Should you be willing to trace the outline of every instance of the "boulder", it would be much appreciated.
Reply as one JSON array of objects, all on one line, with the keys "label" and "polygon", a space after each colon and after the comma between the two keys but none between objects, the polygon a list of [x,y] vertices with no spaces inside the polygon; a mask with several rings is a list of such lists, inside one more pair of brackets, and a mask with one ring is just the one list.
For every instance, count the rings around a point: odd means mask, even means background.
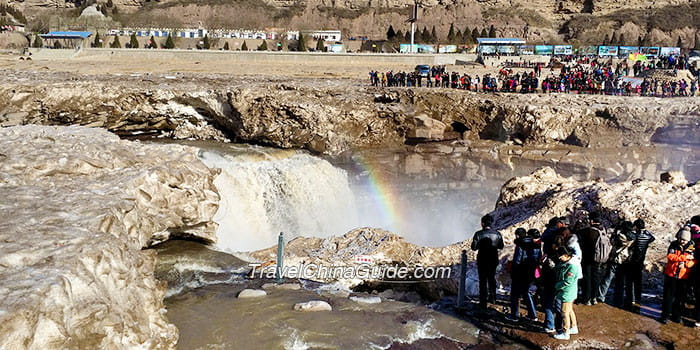
[{"label": "boulder", "polygon": [[668,183],[672,185],[680,188],[684,188],[688,186],[688,182],[686,179],[684,174],[680,171],[671,171],[660,174],[660,181],[663,183]]},{"label": "boulder", "polygon": [[361,296],[351,296],[349,299],[355,302],[363,304],[374,304],[381,303],[381,298],[377,296],[359,297]]},{"label": "boulder", "polygon": [[310,300],[312,301],[302,303],[298,303],[294,305],[293,309],[297,311],[311,312],[322,311],[332,311],[331,305],[324,301],[316,300]]},{"label": "boulder", "polygon": [[244,289],[238,294],[238,298],[240,299],[249,298],[255,298],[262,297],[267,295],[266,291],[262,290],[254,289]]},{"label": "boulder", "polygon": [[279,284],[273,283],[266,283],[262,285],[262,289],[266,290],[270,289],[291,290],[297,290],[301,289],[301,285],[298,283],[283,283]]},{"label": "boulder", "polygon": [[422,139],[436,141],[442,140],[444,138],[444,134],[446,127],[445,123],[435,119],[431,118],[424,114],[416,115],[412,120],[413,125],[412,125],[407,134],[407,138],[418,139]]}]

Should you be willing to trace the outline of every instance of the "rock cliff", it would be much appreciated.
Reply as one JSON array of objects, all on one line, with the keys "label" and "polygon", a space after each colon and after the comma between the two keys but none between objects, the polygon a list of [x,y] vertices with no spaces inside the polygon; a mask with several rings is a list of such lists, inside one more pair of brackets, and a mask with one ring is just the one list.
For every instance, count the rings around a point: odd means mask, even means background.
[{"label": "rock cliff", "polygon": [[366,86],[362,80],[250,78],[230,78],[219,76],[183,76],[105,77],[100,78],[59,73],[12,73],[7,75],[0,84],[0,125],[7,126],[26,124],[79,125],[102,127],[119,134],[150,133],[178,139],[189,138],[239,141],[289,148],[303,148],[327,154],[337,154],[353,148],[402,144],[408,141],[435,140],[460,138],[522,141],[526,143],[564,143],[588,147],[650,144],[654,139],[691,144],[698,125],[691,122],[700,112],[700,100],[693,98],[658,99],[638,97],[559,95],[486,94],[446,89],[380,89]]},{"label": "rock cliff", "polygon": [[4,217],[0,224],[0,322],[0,349],[93,348],[173,348],[177,340],[177,329],[167,321],[162,300],[166,286],[154,278],[155,253],[140,249],[173,236],[194,236],[207,241],[214,241],[215,224],[211,220],[218,207],[218,196],[213,185],[215,173],[198,161],[194,148],[172,145],[149,145],[121,140],[116,136],[101,129],[78,127],[21,126],[0,129],[0,207]]},{"label": "rock cliff", "polygon": [[678,230],[691,216],[700,214],[697,211],[700,206],[700,185],[689,185],[682,181],[674,183],[645,180],[636,180],[614,183],[591,181],[582,182],[560,176],[550,168],[545,167],[528,176],[515,178],[504,184],[494,213],[498,228],[502,230],[506,239],[512,243],[516,227],[535,228],[542,229],[552,216],[564,216],[570,218],[572,223],[584,218],[591,211],[599,211],[602,215],[606,226],[610,228],[622,220],[632,221],[638,218],[645,220],[647,227],[656,237],[656,241],[649,249],[646,262],[649,270],[656,270],[665,263],[664,259],[668,245],[674,239]]}]

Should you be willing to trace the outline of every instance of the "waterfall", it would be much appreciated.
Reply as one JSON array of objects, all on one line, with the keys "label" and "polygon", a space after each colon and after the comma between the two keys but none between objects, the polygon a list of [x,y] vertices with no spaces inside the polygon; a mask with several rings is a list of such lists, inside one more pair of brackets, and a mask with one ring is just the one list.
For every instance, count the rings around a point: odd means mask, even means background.
[{"label": "waterfall", "polygon": [[231,145],[224,150],[202,150],[199,157],[208,167],[222,169],[214,182],[221,196],[220,207],[214,219],[220,225],[217,232],[219,249],[231,252],[256,250],[276,245],[279,232],[284,232],[287,239],[299,236],[324,237],[343,234],[353,228],[357,218],[354,196],[350,189],[347,175],[344,170],[336,168],[327,161],[300,151],[273,150],[260,147],[236,146]]}]

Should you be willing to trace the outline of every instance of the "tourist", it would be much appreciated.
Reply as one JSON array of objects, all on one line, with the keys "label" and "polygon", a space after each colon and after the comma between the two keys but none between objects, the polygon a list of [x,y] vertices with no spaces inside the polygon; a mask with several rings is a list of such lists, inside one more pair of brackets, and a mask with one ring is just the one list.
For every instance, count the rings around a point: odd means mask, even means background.
[{"label": "tourist", "polygon": [[673,241],[668,248],[667,263],[664,272],[664,280],[662,310],[661,316],[659,322],[664,324],[668,322],[669,316],[673,322],[680,323],[685,300],[686,290],[686,284],[691,269],[695,263],[694,256],[694,245],[691,239],[691,233],[689,227],[683,227],[676,236],[677,240]]},{"label": "tourist", "polygon": [[631,248],[637,238],[632,221],[623,221],[620,225],[620,230],[614,237],[613,244],[614,248],[611,259],[611,263],[617,266],[615,277],[614,301],[614,305],[623,307],[629,310],[632,306],[632,300],[635,298],[631,295],[632,289],[632,268],[629,262],[631,255]]},{"label": "tourist", "polygon": [[633,229],[633,224],[628,221],[624,221],[618,224],[611,237],[610,242],[612,247],[603,277],[599,290],[600,302],[604,301],[607,295],[610,286],[613,280],[616,280],[615,288],[615,292],[613,296],[613,304],[622,306],[624,294],[625,272],[622,270],[621,263],[627,260],[628,255],[626,255],[634,237],[631,232]]},{"label": "tourist", "polygon": [[529,292],[530,287],[534,281],[535,271],[540,259],[541,252],[540,247],[523,227],[516,230],[515,249],[512,262],[511,273],[512,280],[511,291],[511,313],[508,319],[516,322],[519,318],[519,302],[521,297],[525,301],[528,313],[528,319],[531,321],[537,321],[534,302]]},{"label": "tourist", "polygon": [[588,219],[588,226],[581,230],[578,234],[581,240],[582,251],[583,255],[582,258],[583,280],[581,303],[585,305],[594,305],[598,302],[604,301],[605,295],[598,294],[599,292],[605,269],[605,264],[608,260],[611,248],[609,240],[605,228],[601,225],[599,212],[590,212]]},{"label": "tourist", "polygon": [[564,219],[559,217],[552,217],[549,222],[541,237],[543,257],[542,256],[540,285],[542,286],[542,291],[540,292],[542,305],[545,315],[545,332],[550,333],[556,332],[556,324],[561,322],[556,322],[555,315],[555,292],[554,288],[555,282],[554,268],[556,261],[556,256],[555,237],[558,230],[566,227]]},{"label": "tourist", "polygon": [[629,289],[626,293],[631,297],[631,306],[637,306],[641,303],[642,287],[642,275],[644,268],[646,255],[649,245],[655,241],[653,234],[645,229],[645,222],[641,219],[634,220],[635,236],[635,241],[631,248],[631,255],[629,261],[629,270],[630,278]]},{"label": "tourist", "polygon": [[555,297],[558,312],[562,319],[562,329],[558,333],[554,335],[554,339],[565,340],[569,340],[571,335],[578,334],[577,320],[573,308],[573,303],[577,296],[578,290],[577,284],[578,282],[578,277],[581,273],[578,264],[572,262],[573,252],[570,248],[564,246],[558,248],[557,254],[559,261],[554,269],[556,278],[555,287]]},{"label": "tourist", "polygon": [[[700,265],[694,267],[693,271],[694,283],[695,305],[695,327],[700,327]],[[691,238],[695,246],[695,251],[700,251],[700,215],[696,215],[691,218],[689,227],[691,234]]]},{"label": "tourist", "polygon": [[495,275],[499,260],[498,251],[504,248],[504,245],[501,233],[491,228],[494,222],[493,216],[486,214],[481,220],[482,230],[475,232],[470,248],[474,251],[478,251],[477,256],[477,264],[479,280],[480,305],[482,309],[487,309],[487,302],[495,303],[496,299],[496,282]]}]

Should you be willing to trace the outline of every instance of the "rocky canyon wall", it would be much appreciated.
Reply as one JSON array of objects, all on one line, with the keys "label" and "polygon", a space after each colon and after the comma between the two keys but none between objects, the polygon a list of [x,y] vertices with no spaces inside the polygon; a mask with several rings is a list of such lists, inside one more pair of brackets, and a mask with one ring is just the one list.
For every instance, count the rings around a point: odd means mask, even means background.
[{"label": "rocky canyon wall", "polygon": [[675,143],[694,143],[697,125],[691,121],[700,113],[700,100],[695,98],[658,99],[654,98],[580,95],[488,94],[442,89],[381,89],[366,86],[361,80],[223,78],[219,77],[114,77],[102,78],[65,76],[59,73],[29,78],[19,73],[0,84],[0,126],[29,124],[100,126],[121,135],[150,134],[180,139],[189,138],[239,141],[285,148],[303,148],[326,154],[338,154],[353,148],[395,145],[411,142],[449,140],[458,138],[495,140],[542,144],[563,143],[587,147],[634,145],[645,145],[657,140]]},{"label": "rocky canyon wall", "polygon": [[79,127],[20,126],[0,129],[0,207],[4,217],[0,224],[0,280],[0,348],[7,349],[173,348],[177,341],[178,330],[166,320],[163,301],[165,286],[154,278],[155,253],[140,249],[173,236],[193,236],[206,241],[215,241],[215,224],[211,221],[220,200],[212,183],[215,173],[198,161],[195,149],[174,145],[148,145],[121,140],[115,135],[100,129]]}]

